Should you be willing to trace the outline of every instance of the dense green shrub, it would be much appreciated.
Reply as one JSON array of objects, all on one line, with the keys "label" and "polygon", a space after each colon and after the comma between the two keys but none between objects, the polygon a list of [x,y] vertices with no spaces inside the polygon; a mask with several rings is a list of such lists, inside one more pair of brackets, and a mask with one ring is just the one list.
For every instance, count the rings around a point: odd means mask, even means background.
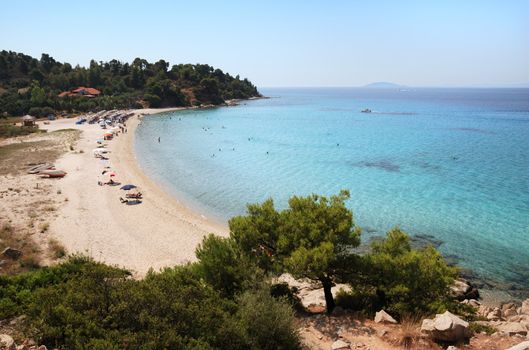
[{"label": "dense green shrub", "polygon": [[277,301],[266,288],[261,288],[254,291],[247,291],[238,298],[238,310],[236,315],[240,323],[246,325],[253,325],[245,328],[250,344],[249,349],[265,349],[269,350],[284,349],[299,349],[300,345],[296,328],[294,324],[294,315],[286,300],[282,301]]},{"label": "dense green shrub", "polygon": [[0,138],[5,138],[19,136],[27,135],[32,133],[45,132],[47,132],[44,130],[40,130],[39,128],[35,127],[27,127],[15,125],[8,123],[0,123]]},{"label": "dense green shrub", "polygon": [[263,271],[258,268],[250,259],[243,254],[235,243],[231,238],[223,238],[211,234],[204,238],[202,242],[196,249],[196,255],[199,261],[197,268],[204,279],[224,296],[232,298],[237,294],[248,288],[253,284],[259,283],[263,276]]},{"label": "dense green shrub", "polygon": [[[233,299],[223,298],[211,285],[205,283],[196,265],[188,265],[165,269],[159,273],[151,272],[142,280],[131,280],[127,271],[107,266],[82,257],[74,257],[59,265],[38,271],[0,279],[1,293],[2,318],[23,314],[29,315],[29,333],[47,346],[68,349],[163,349],[298,349],[299,345],[293,324],[292,311],[286,303],[275,299],[261,289],[243,292],[236,303]],[[269,341],[269,336],[274,336],[273,341]]]},{"label": "dense green shrub", "polygon": [[367,306],[373,307],[369,312],[378,311],[381,307],[396,317],[408,314],[430,314],[444,311],[454,306],[449,294],[449,287],[457,274],[457,269],[449,266],[439,252],[432,245],[422,249],[412,249],[409,236],[396,227],[388,233],[385,239],[373,242],[371,252],[362,258],[362,264],[363,276],[351,282],[357,293],[372,301]]}]

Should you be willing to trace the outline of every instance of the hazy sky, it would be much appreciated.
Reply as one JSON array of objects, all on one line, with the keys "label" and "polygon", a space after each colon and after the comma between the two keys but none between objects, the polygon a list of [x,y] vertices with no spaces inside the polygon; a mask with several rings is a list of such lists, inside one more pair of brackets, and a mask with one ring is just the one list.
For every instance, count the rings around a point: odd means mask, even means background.
[{"label": "hazy sky", "polygon": [[97,0],[83,1],[0,0],[0,49],[22,52],[37,57],[45,51],[58,60],[87,66],[91,58],[106,61],[114,58],[125,61],[140,57],[153,61],[162,58],[174,63],[207,63],[231,73],[247,77],[260,87],[279,86],[357,86],[376,81],[389,81],[412,86],[508,86],[522,84],[529,86],[529,1],[488,0],[346,1],[287,1],[228,1]]}]

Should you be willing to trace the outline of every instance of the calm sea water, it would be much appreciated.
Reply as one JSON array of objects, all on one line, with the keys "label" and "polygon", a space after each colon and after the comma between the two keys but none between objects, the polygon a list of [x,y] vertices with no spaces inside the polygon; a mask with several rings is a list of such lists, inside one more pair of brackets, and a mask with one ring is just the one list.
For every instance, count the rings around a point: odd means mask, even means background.
[{"label": "calm sea water", "polygon": [[[229,217],[244,213],[246,203],[260,202],[271,196],[279,208],[285,207],[290,196],[314,193],[332,195],[343,189],[350,189],[352,199],[347,203],[354,213],[356,223],[364,228],[363,241],[382,235],[396,224],[411,234],[436,243],[445,255],[481,278],[498,283],[501,289],[529,291],[529,89],[411,89],[407,90],[337,89],[263,89],[262,93],[272,98],[246,102],[236,107],[176,112],[145,118],[137,131],[136,150],[142,168],[171,192],[186,199],[188,203],[207,215],[226,221]],[[369,114],[359,112],[368,107],[374,112]]]}]

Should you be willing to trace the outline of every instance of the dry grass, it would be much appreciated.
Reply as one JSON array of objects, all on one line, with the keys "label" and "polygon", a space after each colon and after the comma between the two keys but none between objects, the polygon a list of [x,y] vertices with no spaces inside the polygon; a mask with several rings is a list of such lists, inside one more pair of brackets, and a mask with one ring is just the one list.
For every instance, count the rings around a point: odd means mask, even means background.
[{"label": "dry grass", "polygon": [[54,163],[62,154],[67,153],[70,145],[75,146],[80,134],[78,130],[69,129],[46,133],[29,135],[0,141],[0,179],[2,183],[0,195],[2,214],[0,214],[0,250],[9,247],[21,251],[20,257],[16,259],[0,257],[4,262],[0,266],[0,274],[14,274],[37,268],[43,264],[47,264],[52,260],[66,255],[64,248],[57,242],[48,242],[49,220],[55,215],[59,205],[58,199],[54,194],[61,194],[52,181],[41,180],[33,175],[26,175],[29,164]]},{"label": "dry grass", "polygon": [[8,247],[21,251],[22,253],[20,258],[15,260],[7,258],[3,259],[4,261],[0,268],[0,274],[15,274],[19,272],[25,271],[39,267],[40,265],[39,249],[33,239],[29,236],[22,233],[22,230],[13,226],[9,223],[2,223],[0,230],[0,251]]},{"label": "dry grass", "polygon": [[53,257],[57,259],[64,258],[62,257],[66,256],[66,251],[64,247],[60,242],[55,239],[51,238],[48,243],[49,249]]},{"label": "dry grass", "polygon": [[420,330],[422,317],[415,315],[403,317],[401,321],[401,325],[398,331],[395,335],[392,340],[392,344],[406,350],[415,349],[417,350],[436,349],[439,347],[429,339],[424,337]]},{"label": "dry grass", "polygon": [[45,222],[41,224],[40,223],[39,228],[40,232],[43,233],[47,232],[49,229],[49,223],[47,222]]},{"label": "dry grass", "polygon": [[6,245],[6,241],[10,240],[14,231],[14,228],[8,223],[4,223],[0,229],[0,244],[2,245]]},{"label": "dry grass", "polygon": [[19,143],[18,141],[0,147],[0,175],[11,174],[18,174],[25,173],[29,164],[52,163],[62,154],[67,150],[68,145],[77,142],[81,131],[70,129],[65,129],[41,135],[33,135],[28,138],[21,138]]}]

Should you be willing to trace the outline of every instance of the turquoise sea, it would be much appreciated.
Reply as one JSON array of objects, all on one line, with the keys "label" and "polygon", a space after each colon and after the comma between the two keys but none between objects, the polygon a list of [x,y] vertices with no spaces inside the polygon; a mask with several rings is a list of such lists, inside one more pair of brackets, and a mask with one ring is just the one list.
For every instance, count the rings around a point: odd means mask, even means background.
[{"label": "turquoise sea", "polygon": [[[278,207],[284,207],[292,194],[305,195],[311,193],[330,195],[349,188],[352,197],[348,204],[354,213],[356,223],[363,228],[363,242],[382,235],[397,224],[420,241],[433,243],[452,261],[469,270],[481,286],[507,290],[514,296],[529,293],[529,89],[426,89],[293,88],[289,89],[261,89],[262,94],[271,98],[243,102],[240,106],[169,113],[145,118],[137,131],[135,148],[142,169],[169,191],[206,215],[224,222],[232,216],[245,213],[245,203],[260,202],[271,196]],[[373,113],[360,113],[365,108],[371,109]]]}]

